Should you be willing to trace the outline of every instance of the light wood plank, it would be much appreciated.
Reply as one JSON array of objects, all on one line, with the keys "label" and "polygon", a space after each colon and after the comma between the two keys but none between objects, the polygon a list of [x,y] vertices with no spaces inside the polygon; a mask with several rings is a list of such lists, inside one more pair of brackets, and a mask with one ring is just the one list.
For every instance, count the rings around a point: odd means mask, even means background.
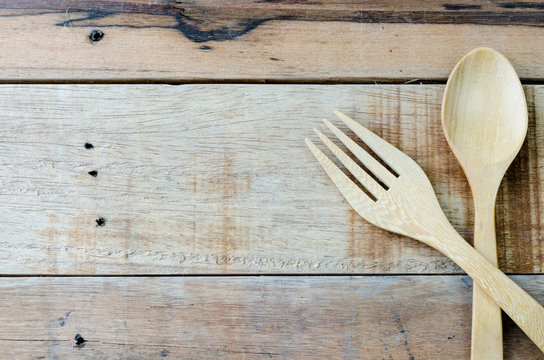
[{"label": "light wood plank", "polygon": [[[344,0],[320,2],[247,0],[232,2],[214,0],[178,1],[163,0],[152,2],[138,0],[116,1],[24,1],[0,1],[0,29],[4,51],[0,59],[0,81],[205,81],[209,80],[274,81],[407,81],[415,79],[445,79],[458,59],[472,48],[479,46],[493,47],[505,54],[512,61],[521,78],[542,80],[544,49],[542,45],[544,13],[535,2],[493,2],[470,4],[458,1],[396,1],[364,2]],[[92,43],[88,38],[93,29],[100,29],[105,35],[101,41]]]},{"label": "light wood plank", "polygon": [[[321,127],[321,117],[333,118],[332,109],[339,108],[414,158],[425,170],[450,221],[467,240],[472,241],[473,211],[470,189],[442,134],[439,112],[443,87],[435,85],[417,86],[194,85],[172,86],[142,85],[0,85],[0,153],[1,175],[0,274],[45,274],[296,273],[448,273],[460,271],[452,262],[423,244],[385,232],[366,223],[347,204],[305,146],[304,137],[313,135],[312,127]],[[526,86],[530,117],[527,141],[504,180],[497,202],[497,236],[500,268],[507,272],[543,272],[541,227],[543,194],[539,145],[544,141],[543,87]],[[94,222],[102,216],[106,222],[102,227]],[[97,177],[89,176],[88,171],[97,170]],[[95,146],[85,150],[86,141]]]},{"label": "light wood plank", "polygon": [[[3,305],[0,315],[0,357],[23,359],[113,359],[155,358],[214,359],[264,359],[271,358],[286,359],[470,359],[471,280],[464,276],[365,276],[361,277],[132,277],[4,278],[0,279],[0,300]],[[543,355],[505,315],[505,359],[544,359]],[[540,301],[544,301],[544,276],[512,276],[512,278]],[[74,334],[79,334],[87,341],[82,348],[73,348]]]}]

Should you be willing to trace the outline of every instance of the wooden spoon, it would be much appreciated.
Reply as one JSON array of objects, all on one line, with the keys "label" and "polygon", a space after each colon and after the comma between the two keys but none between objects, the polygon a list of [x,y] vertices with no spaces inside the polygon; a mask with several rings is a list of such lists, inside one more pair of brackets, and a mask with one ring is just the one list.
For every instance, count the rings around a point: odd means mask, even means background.
[{"label": "wooden spoon", "polygon": [[[514,69],[507,59],[497,51],[487,48],[477,48],[468,53],[457,63],[447,82],[442,105],[442,126],[448,142],[468,178],[474,199],[475,211],[474,248],[497,267],[497,258],[494,211],[497,192],[503,176],[520,149],[525,138],[528,125],[527,106],[522,86]],[[481,288],[474,283],[472,325],[472,345],[471,356],[472,360],[491,359],[503,359],[501,309],[493,302]]]}]

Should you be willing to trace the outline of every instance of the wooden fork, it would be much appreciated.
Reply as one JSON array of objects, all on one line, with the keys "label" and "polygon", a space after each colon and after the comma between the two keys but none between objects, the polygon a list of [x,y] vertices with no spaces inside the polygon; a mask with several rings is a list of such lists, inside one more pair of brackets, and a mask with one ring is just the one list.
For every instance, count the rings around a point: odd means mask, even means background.
[{"label": "wooden fork", "polygon": [[431,184],[422,169],[408,156],[372,132],[339,111],[335,111],[336,115],[380,158],[397,173],[398,177],[392,173],[361,147],[330,122],[324,120],[325,124],[338,138],[387,188],[383,187],[319,130],[314,129],[324,143],[366,190],[372,194],[376,200],[371,198],[306,137],[306,142],[313,154],[347,201],[361,217],[380,228],[416,239],[436,249],[451,259],[465,271],[519,326],[544,353],[544,308],[508,277],[489,262],[462,238],[452,226],[441,209]]}]

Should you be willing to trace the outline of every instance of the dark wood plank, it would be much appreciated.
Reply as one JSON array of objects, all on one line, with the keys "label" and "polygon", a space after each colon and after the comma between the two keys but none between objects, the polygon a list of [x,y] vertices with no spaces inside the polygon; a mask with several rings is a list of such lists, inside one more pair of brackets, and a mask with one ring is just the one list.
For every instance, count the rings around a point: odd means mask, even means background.
[{"label": "dark wood plank", "polygon": [[[364,276],[360,277],[134,277],[0,278],[0,299],[2,306],[0,317],[0,357],[23,359],[132,359],[136,358],[231,359],[286,359],[470,359],[471,280],[463,276]],[[543,355],[511,321],[505,319],[505,359],[544,359]],[[540,301],[544,302],[544,275],[512,277],[516,281]],[[86,340],[83,347],[74,347],[73,340],[77,333]]]},{"label": "dark wood plank", "polygon": [[534,2],[392,1],[272,1],[250,0],[227,2],[214,0],[181,1],[163,0],[152,2],[139,0],[73,1],[2,0],[0,4],[0,31],[3,35],[3,47],[8,50],[0,58],[0,81],[173,81],[178,82],[220,80],[253,81],[401,81],[420,79],[445,80],[458,59],[473,47],[487,45],[501,51],[510,58],[523,79],[542,79],[544,50],[540,43],[543,32],[544,10],[542,4]]}]

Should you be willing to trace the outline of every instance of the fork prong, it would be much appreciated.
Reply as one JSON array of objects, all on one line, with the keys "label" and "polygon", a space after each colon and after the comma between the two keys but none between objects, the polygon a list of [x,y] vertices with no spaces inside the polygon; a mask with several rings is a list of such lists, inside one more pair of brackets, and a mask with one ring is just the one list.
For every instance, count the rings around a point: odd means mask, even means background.
[{"label": "fork prong", "polygon": [[400,174],[398,167],[394,166],[394,164],[401,164],[406,161],[407,155],[406,155],[383,139],[349,117],[337,110],[333,112],[367,145],[391,168]]},{"label": "fork prong", "polygon": [[311,152],[334,183],[338,189],[351,206],[363,217],[361,210],[376,203],[366,194],[346,175],[322,152],[317,148],[313,142],[306,138],[305,141]]},{"label": "fork prong", "polygon": [[326,125],[338,138],[361,162],[365,166],[385,184],[389,187],[391,187],[395,178],[395,176],[374,158],[370,154],[351,139],[344,133],[334,125],[324,118],[323,120]]},{"label": "fork prong", "polygon": [[385,191],[383,187],[381,186],[365,171],[348,156],[325,135],[319,130],[314,128],[314,130],[319,137],[323,142],[331,151],[365,188],[372,193],[376,199],[380,198],[384,195]]}]

